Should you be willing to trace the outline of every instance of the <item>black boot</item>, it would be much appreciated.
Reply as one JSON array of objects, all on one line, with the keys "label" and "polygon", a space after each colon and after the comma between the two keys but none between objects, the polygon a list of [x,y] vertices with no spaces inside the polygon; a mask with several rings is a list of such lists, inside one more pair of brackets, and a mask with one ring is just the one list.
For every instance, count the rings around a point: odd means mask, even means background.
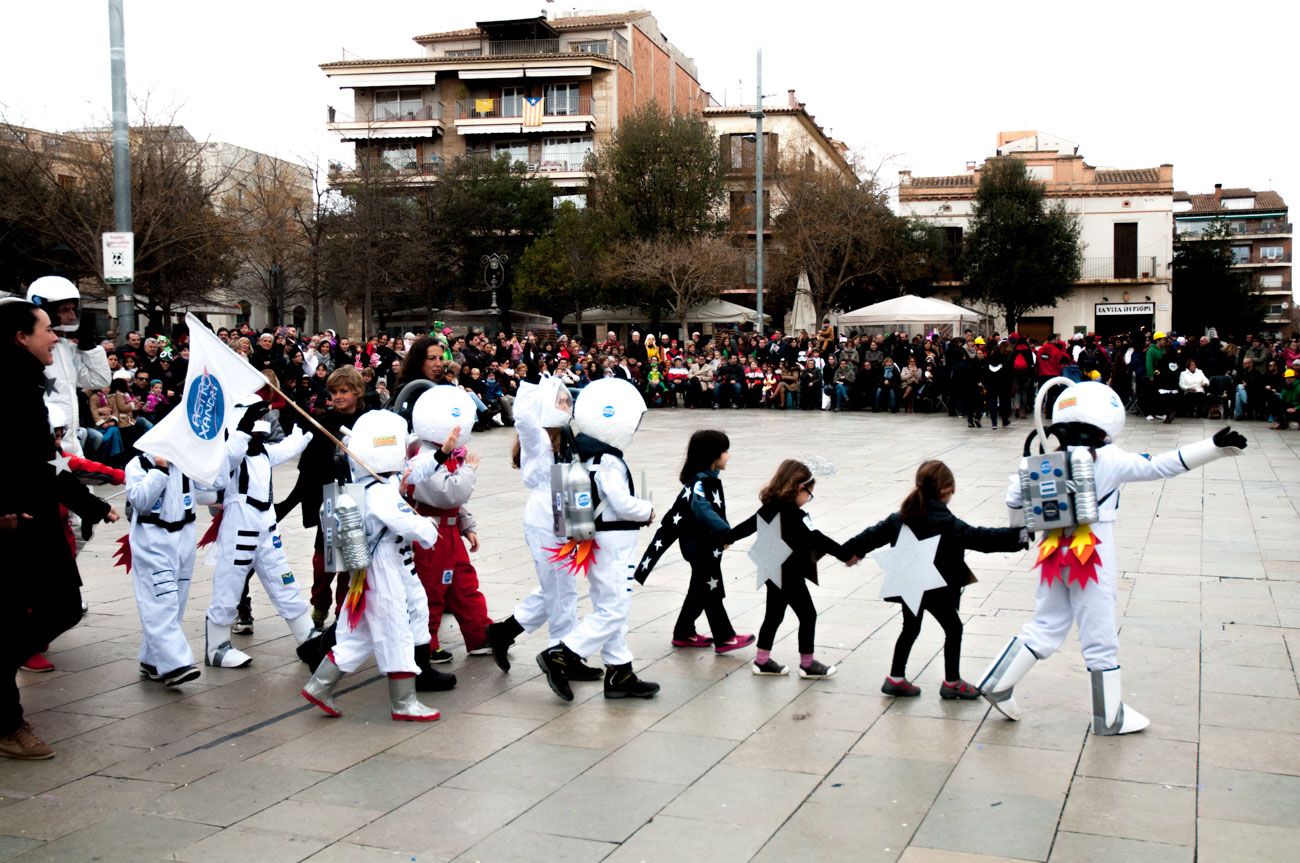
[{"label": "black boot", "polygon": [[571,681],[586,682],[594,682],[602,679],[604,672],[599,668],[586,665],[579,657],[571,663],[567,669],[567,675]]},{"label": "black boot", "polygon": [[336,643],[337,620],[322,632],[312,636],[297,647],[297,654],[301,661],[308,665],[313,673]]},{"label": "black boot", "polygon": [[537,663],[546,677],[549,687],[561,698],[566,701],[573,701],[573,693],[569,684],[567,674],[567,668],[581,662],[581,658],[577,657],[561,643],[538,654],[536,658]]},{"label": "black boot", "polygon": [[421,692],[444,691],[453,689],[457,683],[457,676],[432,668],[430,661],[430,645],[426,643],[422,645],[416,645],[414,649],[415,662],[420,670],[416,678],[416,689]]},{"label": "black boot", "polygon": [[487,629],[487,640],[496,663],[503,672],[508,672],[510,668],[508,649],[513,644],[516,637],[524,631],[522,626],[518,623],[513,615],[498,623],[490,623]]},{"label": "black boot", "polygon": [[635,674],[630,663],[618,666],[607,666],[605,675],[604,690],[604,696],[608,699],[630,697],[648,699],[657,694],[660,688],[659,684],[640,680]]}]

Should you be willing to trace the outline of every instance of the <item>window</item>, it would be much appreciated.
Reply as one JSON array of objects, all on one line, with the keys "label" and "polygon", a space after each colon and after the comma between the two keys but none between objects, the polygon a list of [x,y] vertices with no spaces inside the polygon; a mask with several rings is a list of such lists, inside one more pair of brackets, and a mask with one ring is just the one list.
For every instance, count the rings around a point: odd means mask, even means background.
[{"label": "window", "polygon": [[586,209],[586,194],[570,194],[568,195],[557,195],[553,197],[553,207],[558,208],[566,202],[571,203],[578,209]]},{"label": "window", "polygon": [[570,43],[569,47],[571,51],[579,53],[598,54],[606,55],[610,53],[608,40],[592,40],[588,41]]},{"label": "window", "polygon": [[544,138],[542,142],[541,162],[539,167],[540,171],[577,171],[582,169],[586,156],[593,150],[593,139],[589,136],[560,136]]},{"label": "window", "polygon": [[579,86],[575,83],[546,84],[545,91],[545,114],[559,116],[571,116],[579,113]]},{"label": "window", "polygon": [[[756,193],[752,191],[745,192],[733,191],[730,195],[730,216],[733,230],[753,230],[755,218],[755,205]],[[769,227],[771,211],[771,195],[765,193],[763,199],[763,224],[765,228]]]},{"label": "window", "polygon": [[1279,274],[1261,274],[1258,279],[1258,287],[1262,290],[1271,290],[1282,289],[1284,286],[1283,275]]},{"label": "window", "polygon": [[1255,199],[1252,197],[1244,197],[1240,198],[1223,198],[1220,202],[1221,209],[1238,210],[1246,210],[1255,208]]},{"label": "window", "polygon": [[444,52],[444,56],[449,58],[462,57],[474,57],[482,55],[482,48],[470,48],[468,49],[449,49]]},{"label": "window", "polygon": [[518,117],[522,116],[523,94],[523,88],[519,86],[502,87],[501,96],[501,117]]},{"label": "window", "polygon": [[1283,246],[1261,246],[1259,250],[1259,256],[1261,261],[1280,261],[1283,257]]},{"label": "window", "polygon": [[1054,179],[1054,166],[1050,165],[1027,165],[1026,169],[1028,176],[1041,182],[1047,182]]},{"label": "window", "polygon": [[1249,263],[1251,260],[1251,249],[1249,245],[1233,245],[1231,249],[1233,264],[1238,264]]},{"label": "window", "polygon": [[400,120],[412,120],[417,119],[423,107],[422,90],[417,89],[387,90],[376,90],[374,96],[374,121]]},{"label": "window", "polygon": [[[724,142],[724,156],[729,153],[729,163],[731,171],[755,171],[755,150],[754,145],[755,135],[751,133],[725,135],[730,140]],[[764,132],[765,153],[765,172],[776,168],[777,144],[778,134]]]},{"label": "window", "polygon": [[492,152],[495,157],[507,153],[512,164],[516,162],[528,163],[528,140],[518,140],[493,142]]},{"label": "window", "polygon": [[1271,318],[1278,318],[1283,317],[1287,309],[1285,304],[1281,303],[1270,303],[1267,308],[1266,317]]},{"label": "window", "polygon": [[417,168],[417,157],[415,145],[382,147],[378,153],[379,160],[390,168],[395,171],[411,170]]}]

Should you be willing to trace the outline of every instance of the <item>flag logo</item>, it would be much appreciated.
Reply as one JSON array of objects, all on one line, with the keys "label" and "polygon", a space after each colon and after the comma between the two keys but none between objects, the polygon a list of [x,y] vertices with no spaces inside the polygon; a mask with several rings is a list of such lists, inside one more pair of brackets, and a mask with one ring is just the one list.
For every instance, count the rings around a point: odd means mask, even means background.
[{"label": "flag logo", "polygon": [[223,427],[225,401],[220,382],[205,370],[196,380],[190,391],[187,401],[187,417],[191,428],[195,435],[204,440],[212,440],[222,431]]},{"label": "flag logo", "polygon": [[525,127],[537,127],[543,125],[543,115],[544,97],[525,97],[522,113],[522,125]]}]

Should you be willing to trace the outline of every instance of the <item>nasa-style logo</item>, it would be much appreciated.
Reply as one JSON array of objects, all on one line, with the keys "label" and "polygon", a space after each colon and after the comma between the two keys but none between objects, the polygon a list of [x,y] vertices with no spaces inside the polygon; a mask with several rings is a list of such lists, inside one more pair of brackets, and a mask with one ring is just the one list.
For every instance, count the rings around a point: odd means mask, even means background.
[{"label": "nasa-style logo", "polygon": [[1044,459],[1040,464],[1040,469],[1046,473],[1050,473],[1051,469],[1051,461]]},{"label": "nasa-style logo", "polygon": [[615,412],[613,405],[605,405],[602,410],[602,416],[605,418],[610,418],[614,416]]},{"label": "nasa-style logo", "polygon": [[587,508],[591,506],[591,497],[589,493],[585,492],[579,492],[576,496],[575,500],[576,506],[583,508]]},{"label": "nasa-style logo", "polygon": [[274,547],[278,549],[282,548],[282,541],[281,537],[277,534],[272,537],[272,543]]},{"label": "nasa-style logo", "polygon": [[187,494],[183,496],[183,507],[187,509],[193,507],[193,500],[191,495]]},{"label": "nasa-style logo", "polygon": [[217,437],[223,429],[225,404],[223,391],[220,383],[216,377],[204,371],[195,381],[186,398],[186,417],[193,433],[202,440],[209,441]]},{"label": "nasa-style logo", "polygon": [[461,416],[462,412],[461,408],[458,406],[453,406],[450,410],[451,416],[458,418]]}]

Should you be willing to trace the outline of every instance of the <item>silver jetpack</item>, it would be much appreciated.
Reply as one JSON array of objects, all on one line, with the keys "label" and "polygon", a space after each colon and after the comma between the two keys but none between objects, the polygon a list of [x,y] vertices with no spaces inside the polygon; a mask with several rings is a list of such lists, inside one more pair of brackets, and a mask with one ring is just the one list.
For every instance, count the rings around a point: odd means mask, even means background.
[{"label": "silver jetpack", "polygon": [[335,481],[322,487],[323,500],[320,512],[320,522],[323,538],[324,560],[324,572],[351,572],[368,567],[370,563],[370,554],[364,530],[365,508],[364,486],[359,483],[342,483]]},{"label": "silver jetpack", "polygon": [[[1044,427],[1044,401],[1049,392],[1061,385],[1074,388],[1075,382],[1063,377],[1056,377],[1041,385],[1035,401],[1035,428],[1026,439],[1018,474],[1022,495],[1022,510],[1012,510],[1012,526],[1024,526],[1030,533],[1094,523],[1099,514],[1092,452],[1083,445],[1070,450],[1069,446],[1077,444],[1100,445],[1104,442],[1079,438],[1080,428],[1075,424],[1058,423]],[[1068,391],[1060,395],[1054,408],[1070,401],[1071,395]],[[1047,451],[1049,434],[1056,441],[1058,449]]]}]

